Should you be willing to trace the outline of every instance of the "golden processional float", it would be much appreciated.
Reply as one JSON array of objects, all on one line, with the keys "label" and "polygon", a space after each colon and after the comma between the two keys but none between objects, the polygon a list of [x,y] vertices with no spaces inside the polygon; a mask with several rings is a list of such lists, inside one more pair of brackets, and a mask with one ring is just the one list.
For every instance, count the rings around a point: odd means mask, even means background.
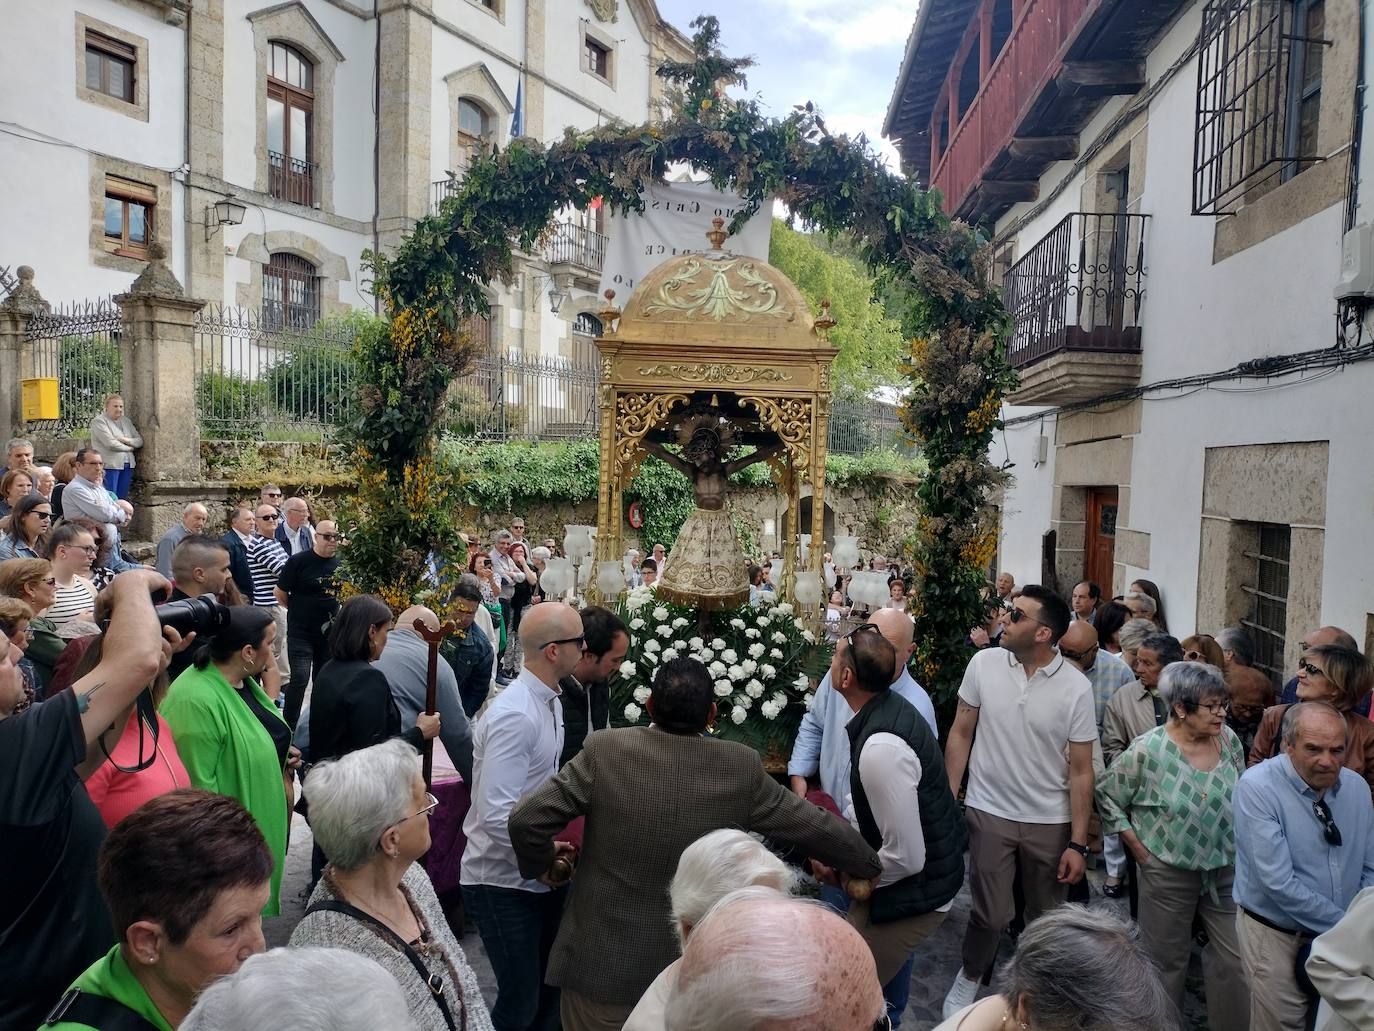
[{"label": "golden processional float", "polygon": [[[698,506],[675,541],[658,594],[676,603],[713,611],[735,607],[748,600],[747,575],[725,505],[728,475],[747,464],[766,460],[778,488],[786,495],[788,516],[783,531],[784,574],[780,589],[814,617],[821,602],[826,448],[831,390],[831,366],[837,352],[827,338],[833,323],[826,301],[815,318],[800,291],[784,274],[763,260],[727,252],[722,218],[715,218],[707,235],[712,249],[669,259],[641,279],[623,312],[614,305],[614,291],[607,291],[602,334],[596,341],[600,362],[600,473],[597,558],[607,563],[622,556],[626,514],[625,491],[647,455],[654,453],[692,478]],[[800,527],[800,502],[808,485],[812,496],[811,526]]]}]

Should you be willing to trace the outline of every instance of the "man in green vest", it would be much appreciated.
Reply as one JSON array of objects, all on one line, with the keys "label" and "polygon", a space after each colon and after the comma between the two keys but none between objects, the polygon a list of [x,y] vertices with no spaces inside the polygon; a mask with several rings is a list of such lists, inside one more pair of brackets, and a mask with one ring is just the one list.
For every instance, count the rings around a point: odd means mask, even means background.
[{"label": "man in green vest", "polygon": [[831,683],[853,714],[846,727],[850,742],[850,803],[844,814],[878,853],[883,872],[871,884],[871,895],[852,888],[848,919],[873,950],[879,982],[885,984],[902,968],[917,946],[939,927],[964,881],[963,855],[967,840],[965,825],[945,774],[943,756],[928,723],[908,700],[890,689],[897,652],[875,624],[863,624],[837,642],[831,666]]}]

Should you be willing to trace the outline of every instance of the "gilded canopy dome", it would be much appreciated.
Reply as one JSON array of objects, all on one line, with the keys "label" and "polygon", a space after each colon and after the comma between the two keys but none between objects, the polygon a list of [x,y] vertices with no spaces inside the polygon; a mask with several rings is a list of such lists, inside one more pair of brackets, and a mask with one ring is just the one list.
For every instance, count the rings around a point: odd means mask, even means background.
[{"label": "gilded canopy dome", "polygon": [[654,268],[637,285],[610,338],[623,342],[666,342],[709,345],[747,344],[755,348],[830,350],[829,343],[816,333],[816,322],[802,293],[786,275],[762,259],[732,254],[722,249],[726,237],[719,218],[707,236],[712,240],[712,250],[673,257]]}]

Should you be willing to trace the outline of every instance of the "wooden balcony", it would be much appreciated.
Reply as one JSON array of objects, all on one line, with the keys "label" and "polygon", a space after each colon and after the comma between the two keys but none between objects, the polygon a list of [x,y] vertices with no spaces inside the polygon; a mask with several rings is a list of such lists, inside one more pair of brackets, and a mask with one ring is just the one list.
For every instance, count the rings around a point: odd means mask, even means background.
[{"label": "wooden balcony", "polygon": [[1189,0],[924,0],[931,9],[917,24],[884,130],[897,140],[905,163],[915,175],[943,193],[945,212],[973,221],[995,221],[1013,204],[1038,198],[1038,180],[1051,163],[1078,157],[1078,134],[1109,97],[1137,93],[1145,84],[1144,59],[1157,37]]},{"label": "wooden balcony", "polygon": [[1004,282],[1005,301],[1015,323],[1008,347],[1008,361],[1021,372],[1021,384],[1009,399],[1013,404],[1064,404],[1101,397],[1138,384],[1141,365],[1141,307],[1144,289],[1147,215],[1079,212],[1068,215],[1007,272]]}]

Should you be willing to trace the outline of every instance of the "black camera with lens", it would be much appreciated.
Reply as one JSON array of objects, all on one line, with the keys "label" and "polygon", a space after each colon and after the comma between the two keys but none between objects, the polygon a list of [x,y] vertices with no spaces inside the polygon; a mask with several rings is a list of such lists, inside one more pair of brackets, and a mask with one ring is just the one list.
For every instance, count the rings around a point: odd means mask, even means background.
[{"label": "black camera with lens", "polygon": [[171,626],[184,638],[193,631],[200,637],[212,635],[229,625],[230,608],[207,596],[201,596],[166,603],[155,607],[162,626]]}]

